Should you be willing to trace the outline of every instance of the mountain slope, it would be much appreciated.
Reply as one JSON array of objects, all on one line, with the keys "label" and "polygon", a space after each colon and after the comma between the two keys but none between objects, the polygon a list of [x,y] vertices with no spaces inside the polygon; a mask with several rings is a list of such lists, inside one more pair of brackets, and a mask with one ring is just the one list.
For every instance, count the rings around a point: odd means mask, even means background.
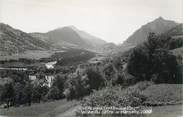
[{"label": "mountain slope", "polygon": [[13,28],[8,25],[1,23],[0,24],[0,55],[8,55],[15,54],[23,52],[27,50],[46,50],[50,48],[50,46],[49,44],[44,42],[40,40],[38,40],[34,38],[28,34],[19,30]]},{"label": "mountain slope", "polygon": [[46,40],[44,41],[48,42],[53,45],[59,47],[57,46],[64,47],[69,47],[82,48],[92,50],[97,50],[98,48],[106,43],[105,41],[98,38],[89,34],[89,33],[82,31],[73,26],[69,26],[61,28],[60,28],[50,31],[46,33],[32,33],[30,34],[34,37],[40,38],[40,40]]},{"label": "mountain slope", "polygon": [[175,27],[166,32],[167,35],[172,37],[175,38],[183,37],[183,24],[180,24]]},{"label": "mountain slope", "polygon": [[78,34],[86,43],[91,44],[89,45],[96,49],[98,49],[102,46],[106,44],[107,44],[107,42],[103,40],[88,33],[84,31],[80,30],[73,26],[70,27],[74,30],[74,31],[78,33]]},{"label": "mountain slope", "polygon": [[153,32],[157,34],[161,34],[166,32],[175,27],[179,24],[173,21],[166,20],[161,17],[160,17],[151,22],[146,24],[147,25],[144,25],[130,36],[124,43],[129,43],[133,45],[137,45],[145,41],[149,33],[149,32]]},{"label": "mountain slope", "polygon": [[68,44],[67,43],[74,46],[79,46],[83,47],[88,46],[86,42],[81,38],[80,37],[76,32],[69,27],[65,27],[57,29],[56,29],[52,31],[47,32],[45,35],[48,36],[50,42],[62,45]]}]

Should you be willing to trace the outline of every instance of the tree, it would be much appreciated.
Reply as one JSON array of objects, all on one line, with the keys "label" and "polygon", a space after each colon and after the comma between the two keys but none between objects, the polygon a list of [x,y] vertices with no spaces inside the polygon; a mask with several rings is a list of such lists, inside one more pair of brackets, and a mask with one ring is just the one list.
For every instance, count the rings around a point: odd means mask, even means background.
[{"label": "tree", "polygon": [[65,84],[65,87],[64,94],[68,100],[77,99],[81,99],[85,96],[90,94],[94,90],[98,90],[99,88],[104,86],[104,81],[105,81],[99,72],[95,71],[91,69],[87,69],[84,75],[82,75],[82,76],[78,74],[79,75],[72,75],[69,77],[68,78]]},{"label": "tree", "polygon": [[154,80],[155,82],[162,83],[162,82],[167,83],[171,83],[175,82],[175,69],[177,64],[176,57],[169,52],[162,43],[159,43],[161,39],[162,36],[158,36],[153,33],[150,33],[148,37],[148,41],[141,45],[140,45],[135,48],[134,49],[129,58],[127,68],[129,73],[133,75],[138,79],[136,80]]},{"label": "tree", "polygon": [[24,85],[19,82],[15,82],[14,86],[15,94],[15,102],[16,106],[20,106],[19,105],[24,103],[23,100],[23,93]]},{"label": "tree", "polygon": [[34,86],[33,87],[32,96],[32,100],[35,102],[39,102],[39,104],[42,98],[43,100],[43,98],[48,92],[48,87],[44,85],[39,84]]},{"label": "tree", "polygon": [[60,74],[56,75],[56,76],[53,81],[51,88],[49,90],[48,94],[45,96],[49,99],[59,99],[64,98],[63,92],[64,90],[64,85],[66,77],[63,75]]},{"label": "tree", "polygon": [[72,76],[66,81],[64,95],[65,93],[66,98],[69,100],[76,99],[80,99],[84,96],[88,95],[90,92],[89,88],[90,88],[87,82],[88,80],[89,79],[85,76],[82,76],[78,75],[76,76]]},{"label": "tree", "polygon": [[59,89],[55,86],[52,86],[49,90],[46,96],[48,100],[49,99],[55,99],[53,100],[57,99],[55,100],[60,99],[60,93]]},{"label": "tree", "polygon": [[103,73],[105,80],[105,84],[108,85],[112,85],[116,80],[118,76],[117,71],[113,64],[112,63],[108,63],[110,64],[107,64],[104,66]]},{"label": "tree", "polygon": [[142,80],[149,79],[149,71],[150,73],[149,68],[150,66],[149,61],[150,63],[149,59],[149,55],[146,48],[145,50],[143,47],[139,46],[135,48],[134,49],[130,56],[128,61],[127,68],[128,72],[133,75],[138,79],[136,80]]},{"label": "tree", "polygon": [[13,85],[13,83],[8,83],[4,85],[3,91],[1,97],[1,101],[2,99],[4,103],[5,102],[8,108],[9,107],[12,105],[14,105],[15,93]]},{"label": "tree", "polygon": [[29,107],[31,104],[32,100],[32,96],[33,90],[32,92],[33,88],[33,87],[31,83],[29,82],[27,82],[24,88],[24,93],[23,91],[24,99],[25,103],[28,103]]},{"label": "tree", "polygon": [[171,53],[167,50],[165,49],[157,49],[154,53],[152,57],[152,64],[151,68],[152,70],[152,74],[157,74],[156,78],[154,79],[153,80],[158,83],[165,83],[163,82],[170,83],[175,83],[176,81],[176,76],[175,78],[176,70],[176,66],[177,64],[176,57]]},{"label": "tree", "polygon": [[176,39],[171,39],[169,42],[169,49],[173,49],[181,47],[183,47],[183,38],[174,38]]},{"label": "tree", "polygon": [[63,94],[64,89],[64,85],[66,78],[67,77],[61,74],[57,74],[59,75],[56,75],[55,80],[54,78],[53,82],[52,86],[54,87],[57,87],[59,91],[59,98],[63,98],[64,97]]},{"label": "tree", "polygon": [[90,90],[94,90],[92,89],[98,90],[99,88],[104,86],[104,81],[105,81],[101,74],[98,72],[91,69],[88,69],[86,72],[88,80],[87,83],[89,84],[90,88]]}]

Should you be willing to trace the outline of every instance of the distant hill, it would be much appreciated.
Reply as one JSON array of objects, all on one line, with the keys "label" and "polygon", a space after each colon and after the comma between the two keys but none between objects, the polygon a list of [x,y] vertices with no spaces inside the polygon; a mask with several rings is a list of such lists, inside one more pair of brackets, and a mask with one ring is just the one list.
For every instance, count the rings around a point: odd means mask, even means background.
[{"label": "distant hill", "polygon": [[149,32],[153,32],[157,34],[161,34],[166,32],[175,27],[178,25],[179,25],[179,24],[173,21],[162,19],[164,18],[160,17],[151,22],[144,25],[139,29],[132,34],[123,44],[126,45],[124,44],[129,44],[135,46],[139,44],[140,44],[146,40],[149,33]]},{"label": "distant hill", "polygon": [[0,56],[4,56],[8,55],[17,54],[24,52],[28,50],[48,50],[50,47],[51,46],[47,43],[43,41],[36,39],[28,34],[20,30],[15,29],[12,27],[6,24],[0,23]]},{"label": "distant hill", "polygon": [[110,55],[117,52],[118,48],[118,45],[117,45],[113,43],[108,43],[104,44],[102,47],[101,45],[100,52],[105,54]]},{"label": "distant hill", "polygon": [[71,65],[76,65],[81,63],[86,62],[97,55],[96,54],[95,52],[88,51],[84,49],[81,49],[71,48],[64,51],[60,52],[57,52],[53,54],[50,57],[41,59],[44,61],[57,61],[57,64],[55,65],[62,65],[60,66]]},{"label": "distant hill", "polygon": [[86,32],[80,30],[73,26],[68,26],[66,27],[58,28],[54,30],[50,31],[46,33],[32,33],[30,34],[34,37],[40,38],[41,40],[45,40],[51,44],[58,47],[71,47],[87,49],[92,50],[98,50],[98,48],[106,43],[105,41],[90,34]]},{"label": "distant hill", "polygon": [[137,45],[144,43],[142,42],[146,41],[147,37],[150,31],[151,32],[155,32],[156,34],[160,34],[163,36],[170,37],[172,38],[166,38],[168,39],[166,42],[169,46],[168,50],[169,49],[175,49],[171,51],[177,56],[183,56],[182,52],[183,40],[183,24],[180,24],[173,21],[166,20],[160,17],[153,21],[144,25],[139,29],[132,34],[125,42],[118,46],[116,50],[115,49],[116,54],[114,55],[119,56],[125,58],[124,56],[128,56],[130,54],[134,47],[139,46]]},{"label": "distant hill", "polygon": [[[46,33],[29,33],[29,34],[22,31],[14,28],[6,24],[0,23],[0,60],[9,60],[14,59],[16,60],[20,58],[33,59],[38,59],[42,58],[49,57],[55,53],[60,52],[66,51],[67,52],[71,52],[77,49],[78,50],[86,51],[86,49],[90,51],[90,50],[94,50],[96,51],[103,45],[107,43],[107,42],[89,34],[76,28],[72,26],[60,28],[50,31]],[[91,54],[88,55],[89,59]],[[71,57],[74,54],[72,53]]]}]

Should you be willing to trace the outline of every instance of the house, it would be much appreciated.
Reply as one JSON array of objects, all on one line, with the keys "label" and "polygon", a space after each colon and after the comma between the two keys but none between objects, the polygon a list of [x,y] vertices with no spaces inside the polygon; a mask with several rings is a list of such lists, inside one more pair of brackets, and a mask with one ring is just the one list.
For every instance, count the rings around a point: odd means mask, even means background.
[{"label": "house", "polygon": [[52,83],[53,83],[54,77],[55,76],[51,75],[49,76],[45,76],[45,78],[47,82],[47,86],[50,87],[51,87]]},{"label": "house", "polygon": [[58,61],[52,61],[54,62],[49,62],[45,64],[46,68],[49,69],[53,69],[55,65],[57,62]]},{"label": "house", "polygon": [[33,84],[37,84],[38,86],[39,83],[43,83],[42,84],[47,86],[50,87],[51,87],[52,83],[53,83],[54,77],[53,75],[47,75],[46,74],[45,79],[37,79],[36,75],[29,75],[29,79],[31,80]]}]

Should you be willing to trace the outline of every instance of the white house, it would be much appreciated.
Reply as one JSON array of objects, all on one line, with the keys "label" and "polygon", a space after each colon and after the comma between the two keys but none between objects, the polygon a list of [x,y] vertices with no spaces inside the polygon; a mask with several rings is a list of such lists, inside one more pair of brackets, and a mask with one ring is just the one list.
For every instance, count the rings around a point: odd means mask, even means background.
[{"label": "white house", "polygon": [[49,62],[45,64],[46,68],[49,69],[53,69],[55,64],[58,62],[56,61],[52,61],[54,62]]}]

